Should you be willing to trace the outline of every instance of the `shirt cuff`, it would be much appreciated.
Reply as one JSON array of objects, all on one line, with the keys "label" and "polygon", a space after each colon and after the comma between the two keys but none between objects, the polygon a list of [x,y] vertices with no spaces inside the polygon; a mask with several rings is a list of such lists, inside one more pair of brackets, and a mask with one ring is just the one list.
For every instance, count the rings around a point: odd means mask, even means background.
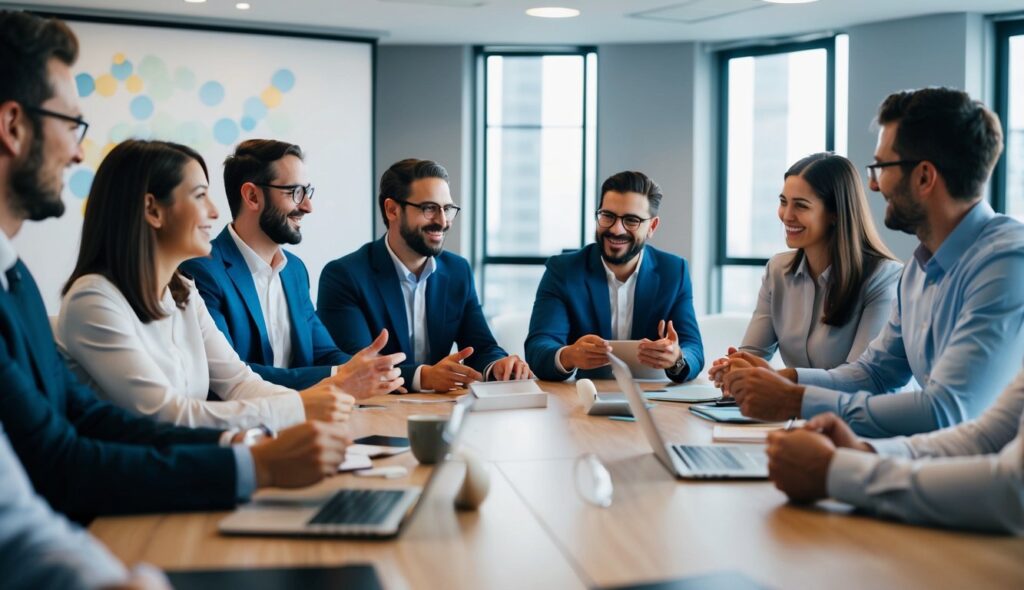
[{"label": "shirt cuff", "polygon": [[335,365],[331,367],[330,377],[335,377],[340,367],[340,365]]},{"label": "shirt cuff", "polygon": [[910,459],[914,458],[914,453],[907,437],[895,437],[883,439],[866,439],[865,442],[872,446],[876,453],[881,456]]},{"label": "shirt cuff", "polygon": [[821,387],[813,386],[805,386],[805,389],[801,406],[801,418],[808,419],[823,413],[830,412],[840,415],[839,401],[842,393]]},{"label": "shirt cuff", "polygon": [[823,369],[803,368],[796,368],[797,378],[797,382],[802,385],[815,386],[827,388],[833,387],[833,381],[827,370]]},{"label": "shirt cuff", "polygon": [[247,502],[256,490],[256,478],[254,461],[250,450],[247,446],[238,444],[230,446],[234,454],[236,469],[236,500],[239,502]]},{"label": "shirt cuff", "polygon": [[563,374],[569,375],[575,372],[575,370],[570,371],[564,368],[559,359],[562,351],[569,347],[568,346],[564,346],[557,350],[554,357],[554,364],[556,369]]},{"label": "shirt cuff", "polygon": [[871,508],[871,497],[866,488],[872,473],[883,458],[877,455],[840,447],[835,453],[830,464],[827,476],[827,491],[830,497],[855,506]]},{"label": "shirt cuff", "polygon": [[498,361],[493,361],[486,366],[483,373],[484,381],[490,381],[492,377],[492,370],[494,366]]},{"label": "shirt cuff", "polygon": [[225,448],[232,446],[232,439],[242,430],[238,428],[234,428],[222,432],[218,440],[218,446]]},{"label": "shirt cuff", "polygon": [[420,365],[415,370],[412,382],[412,391],[419,392],[431,392],[434,390],[423,390],[421,387],[421,372],[424,366],[425,365]]}]

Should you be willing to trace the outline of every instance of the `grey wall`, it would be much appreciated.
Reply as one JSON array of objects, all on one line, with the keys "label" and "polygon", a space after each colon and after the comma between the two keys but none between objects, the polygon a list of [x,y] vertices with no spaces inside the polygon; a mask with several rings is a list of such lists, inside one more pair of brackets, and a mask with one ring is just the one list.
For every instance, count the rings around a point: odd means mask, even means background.
[{"label": "grey wall", "polygon": [[[379,46],[377,56],[375,125],[376,135],[375,160],[376,175],[375,188],[382,173],[394,162],[410,157],[436,160],[448,169],[453,199],[464,208],[446,240],[446,249],[465,255],[468,244],[470,214],[464,206],[471,203],[472,171],[471,136],[472,128],[471,75],[472,50],[465,46]],[[384,229],[378,214],[375,235],[380,235]]]},{"label": "grey wall", "polygon": [[[959,13],[916,18],[857,26],[849,29],[849,133],[848,156],[861,167],[872,161],[877,141],[877,130],[872,124],[880,102],[889,94],[898,90],[940,85],[960,88],[980,99],[986,66],[983,62],[983,19],[980,15]],[[915,237],[890,230],[883,226],[885,203],[879,194],[868,193],[873,213],[885,241],[898,257],[907,261],[917,244]]]}]

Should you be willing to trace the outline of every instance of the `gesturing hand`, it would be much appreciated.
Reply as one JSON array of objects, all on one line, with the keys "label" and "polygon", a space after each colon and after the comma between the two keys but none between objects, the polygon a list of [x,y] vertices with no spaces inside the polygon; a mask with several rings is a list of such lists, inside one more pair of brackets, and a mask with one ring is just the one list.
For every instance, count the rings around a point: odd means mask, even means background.
[{"label": "gesturing hand", "polygon": [[383,356],[379,354],[387,343],[389,335],[385,328],[369,346],[361,350],[347,362],[339,366],[335,375],[330,378],[332,383],[345,392],[359,399],[386,394],[401,387],[404,382],[400,371],[396,366],[406,359],[405,353],[400,352]]},{"label": "gesturing hand", "polygon": [[604,366],[609,364],[608,354],[613,350],[608,342],[597,335],[589,334],[581,337],[573,344],[562,349],[559,361],[566,370],[571,371],[575,369],[581,369],[586,370]]},{"label": "gesturing hand", "polygon": [[421,389],[442,392],[463,388],[476,381],[482,381],[483,377],[479,372],[461,362],[472,355],[475,350],[471,347],[467,347],[447,356],[434,365],[424,365],[421,370],[420,377],[420,383]]},{"label": "gesturing hand", "polygon": [[642,339],[638,345],[638,359],[641,364],[656,369],[667,369],[672,367],[681,356],[681,350],[678,345],[679,338],[671,321],[660,320],[658,326],[659,340]]},{"label": "gesturing hand", "polygon": [[345,393],[332,382],[331,378],[326,378],[315,385],[299,392],[307,420],[317,420],[327,422],[338,422],[347,420],[352,410],[355,401],[352,396]]},{"label": "gesturing hand", "polygon": [[492,364],[491,373],[494,380],[500,381],[526,379],[530,379],[534,377],[527,363],[516,355],[510,355]]}]

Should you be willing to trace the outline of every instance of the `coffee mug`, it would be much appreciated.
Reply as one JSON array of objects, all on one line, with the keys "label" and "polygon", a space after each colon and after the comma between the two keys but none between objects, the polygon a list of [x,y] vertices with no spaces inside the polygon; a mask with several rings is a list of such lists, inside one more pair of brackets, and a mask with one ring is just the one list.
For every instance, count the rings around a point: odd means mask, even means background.
[{"label": "coffee mug", "polygon": [[412,454],[422,464],[433,464],[439,462],[448,451],[449,444],[442,437],[449,420],[448,416],[420,414],[422,415],[409,415],[407,423],[409,440]]}]

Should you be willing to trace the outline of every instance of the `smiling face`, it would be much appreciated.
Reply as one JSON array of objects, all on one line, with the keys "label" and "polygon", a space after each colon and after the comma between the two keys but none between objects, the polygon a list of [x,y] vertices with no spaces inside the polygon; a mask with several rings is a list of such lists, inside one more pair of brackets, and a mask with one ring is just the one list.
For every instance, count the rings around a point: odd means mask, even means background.
[{"label": "smiling face", "polygon": [[[886,227],[914,235],[926,223],[926,213],[922,205],[914,199],[910,185],[910,175],[899,165],[878,168],[874,178],[869,181],[869,188],[873,191],[881,193],[887,204],[884,221]],[[875,162],[894,162],[902,159],[893,147],[899,123],[893,122],[882,125],[875,154]]]},{"label": "smiling face", "polygon": [[191,258],[210,255],[211,248],[212,220],[218,219],[218,212],[209,196],[207,179],[199,162],[189,159],[182,172],[182,181],[172,190],[172,203],[168,206],[156,205],[163,209],[165,221],[156,231],[157,245],[163,255],[179,259],[183,261]]},{"label": "smiling face", "polygon": [[420,209],[411,205],[421,205],[432,203],[442,207],[453,204],[448,183],[443,179],[434,177],[415,179],[409,186],[409,194],[406,200],[407,205],[399,205],[399,233],[409,248],[422,256],[436,256],[442,252],[445,236],[451,227],[451,222],[441,210],[434,219],[428,220]]},{"label": "smiling face", "polygon": [[785,179],[783,190],[779,197],[778,217],[784,225],[787,247],[797,249],[805,249],[827,245],[831,237],[835,215],[828,212],[825,204],[806,181],[800,175],[792,175]]},{"label": "smiling face", "polygon": [[623,224],[622,219],[618,219],[609,227],[603,228],[598,225],[595,235],[595,241],[600,246],[603,258],[608,264],[619,265],[627,263],[635,258],[641,251],[645,243],[654,234],[660,220],[657,216],[651,217],[648,199],[645,195],[634,192],[607,191],[602,197],[600,209],[620,217],[631,216],[643,220],[635,230],[629,230]]},{"label": "smiling face", "polygon": [[[302,241],[301,228],[302,220],[305,215],[312,212],[312,201],[307,196],[300,204],[295,203],[290,191],[269,187],[260,187],[264,196],[263,205],[259,219],[260,228],[271,240],[278,244],[298,244]],[[287,155],[272,164],[275,174],[269,184],[280,186],[305,186],[309,183],[304,162],[294,155]]]}]

